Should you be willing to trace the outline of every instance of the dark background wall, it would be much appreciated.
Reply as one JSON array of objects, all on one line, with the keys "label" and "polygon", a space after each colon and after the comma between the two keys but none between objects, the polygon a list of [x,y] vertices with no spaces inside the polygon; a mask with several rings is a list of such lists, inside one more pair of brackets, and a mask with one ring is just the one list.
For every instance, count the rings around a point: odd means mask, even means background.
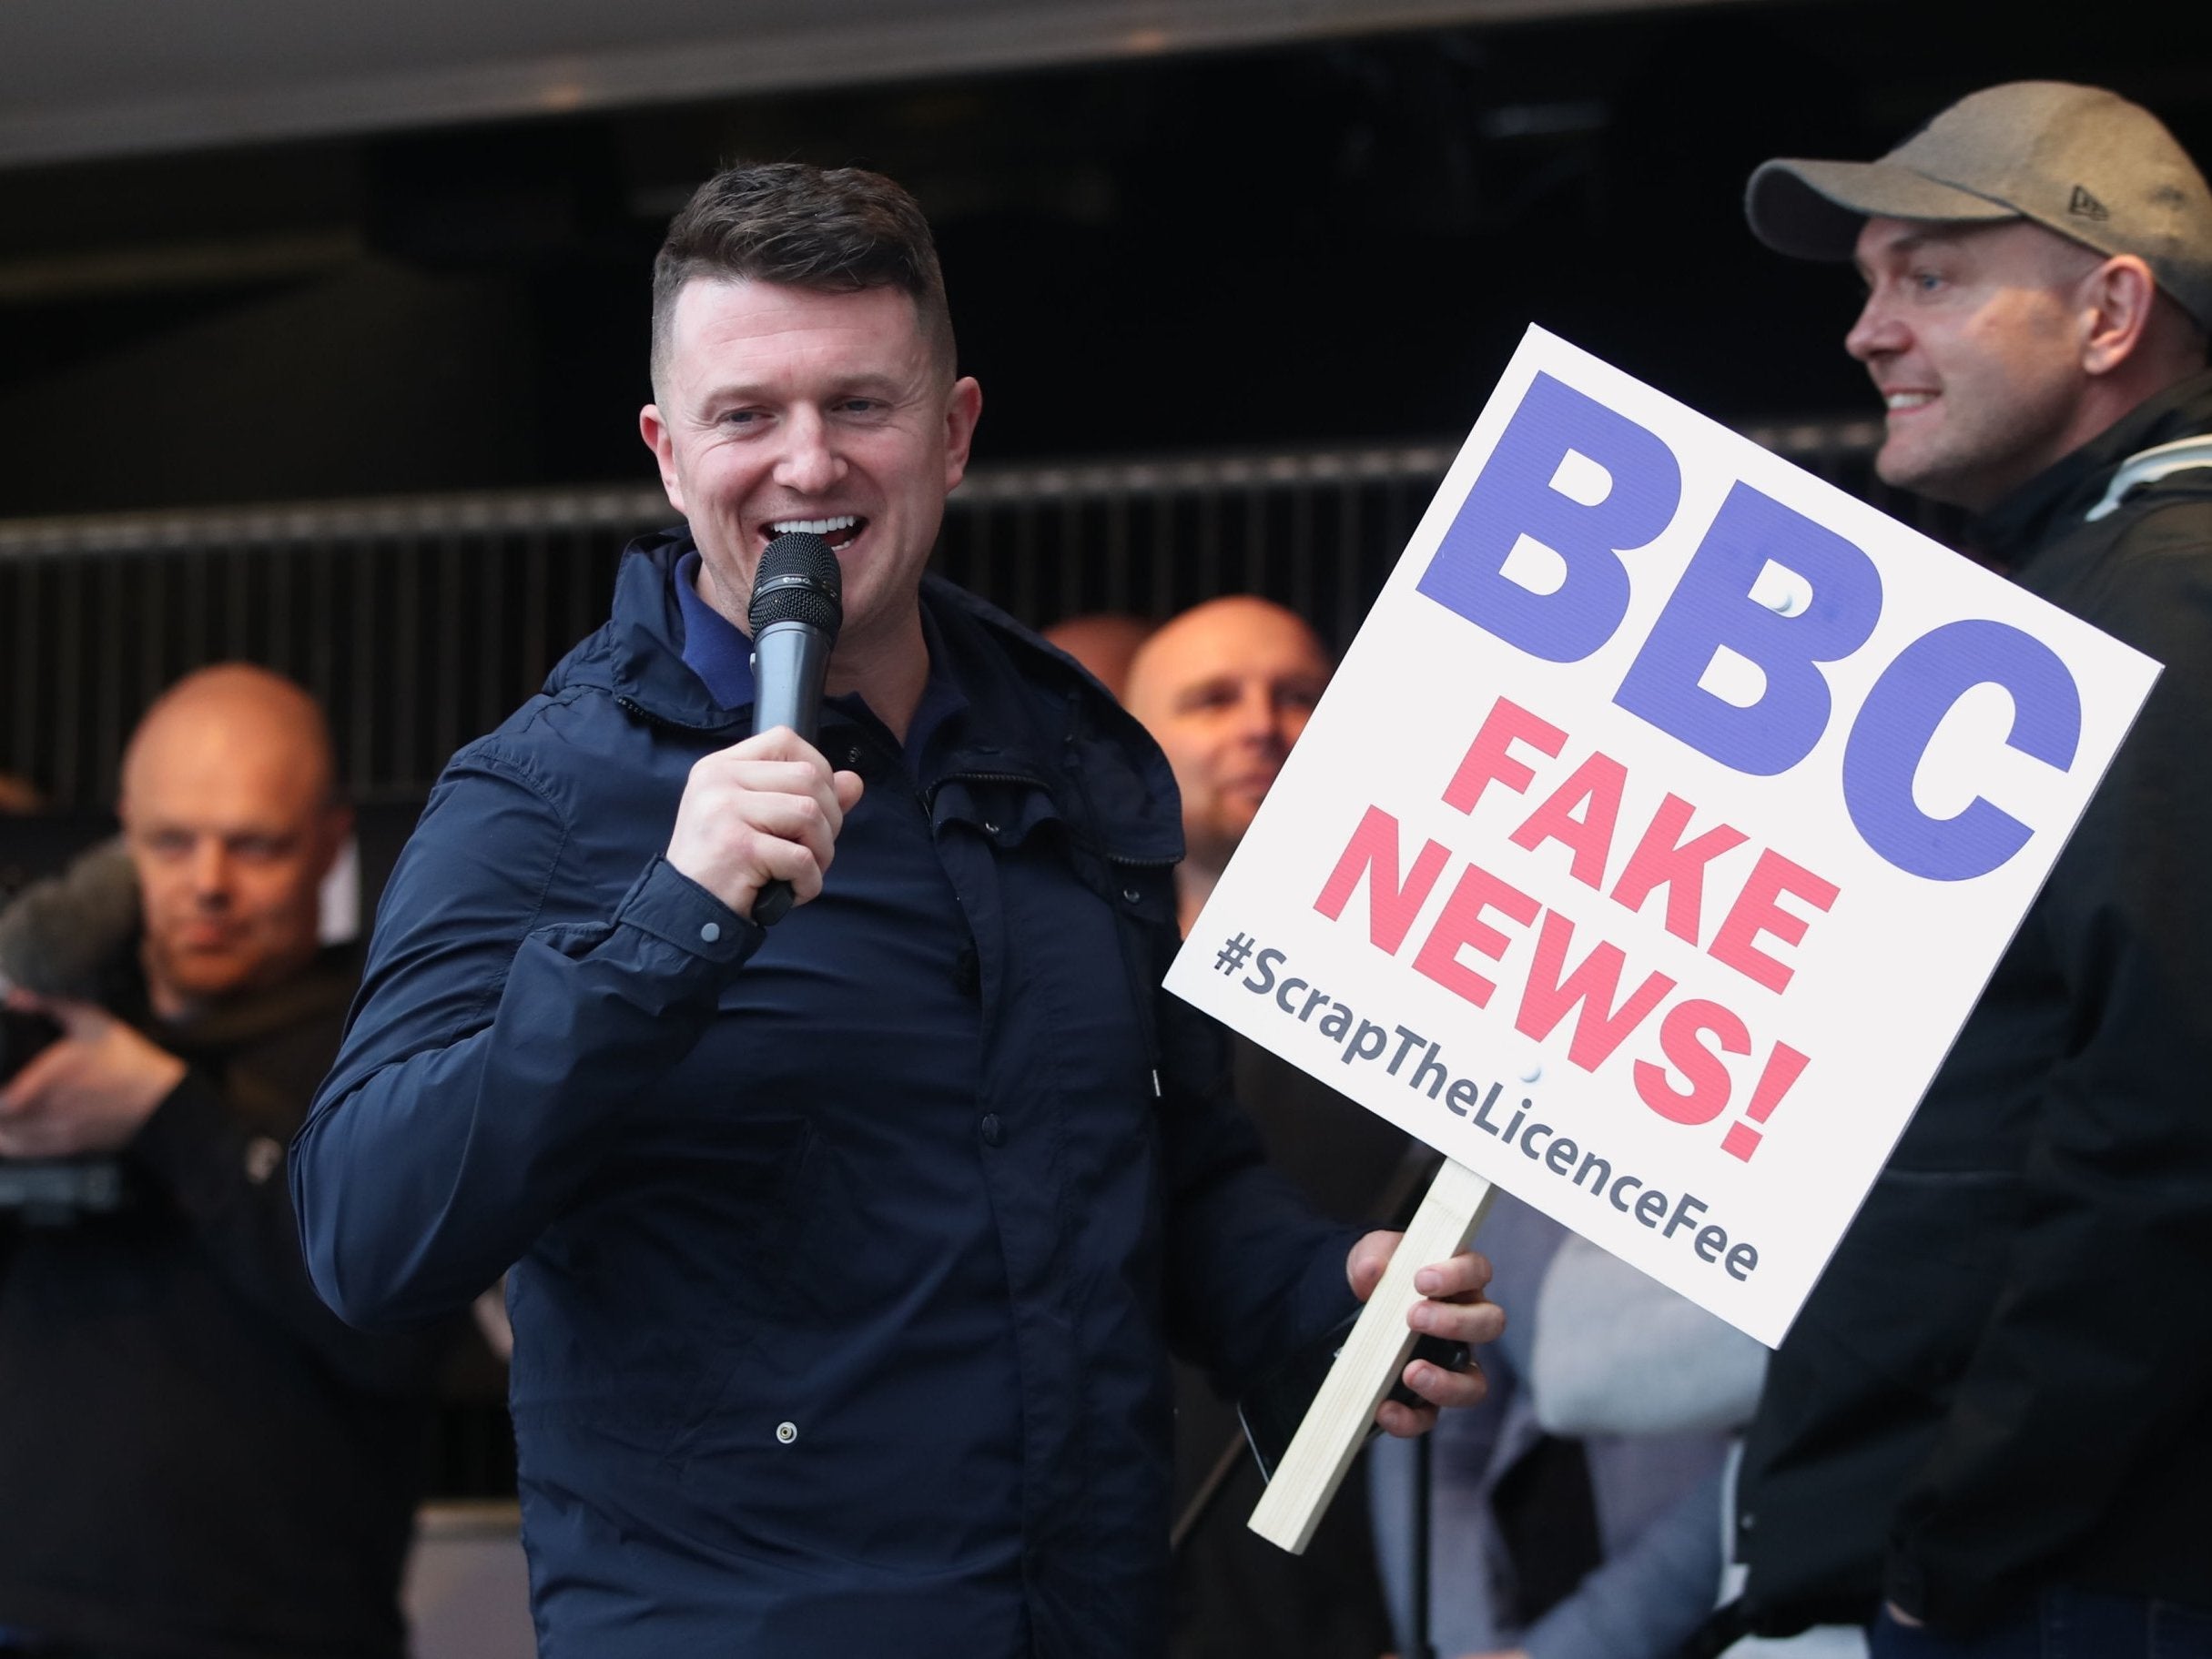
[{"label": "dark background wall", "polygon": [[1773,2],[1594,15],[1065,69],[0,171],[0,516],[650,477],[634,424],[644,387],[645,275],[662,225],[720,159],[792,157],[878,166],[915,187],[938,225],[966,363],[985,382],[987,460],[1462,431],[1524,325],[1536,319],[1724,419],[1865,410],[1863,380],[1836,349],[1855,290],[1848,272],[1788,264],[1751,243],[1737,206],[1748,169],[1770,154],[1872,156],[1973,86],[2028,75],[2105,81],[2152,105],[2200,155],[2212,155],[2212,7],[2138,5],[2101,25],[2082,7]]}]

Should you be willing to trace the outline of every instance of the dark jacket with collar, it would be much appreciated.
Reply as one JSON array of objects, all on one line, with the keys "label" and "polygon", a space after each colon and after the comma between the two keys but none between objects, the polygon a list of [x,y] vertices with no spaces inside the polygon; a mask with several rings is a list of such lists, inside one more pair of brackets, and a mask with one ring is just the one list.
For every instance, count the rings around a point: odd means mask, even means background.
[{"label": "dark jacket with collar", "polygon": [[332,949],[283,985],[226,1001],[188,1022],[163,1022],[147,1009],[133,938],[118,952],[106,1004],[190,1067],[121,1156],[129,1194],[120,1209],[57,1225],[0,1225],[0,1627],[130,1659],[253,1659],[257,1654],[393,1659],[404,1650],[397,1595],[422,1477],[440,1336],[370,1337],[345,1326],[317,1299],[305,1273],[280,1158],[333,1054],[360,965],[350,950]]},{"label": "dark jacket with collar", "polygon": [[[1181,816],[1171,776],[1152,743],[1084,674],[1004,618],[941,582],[922,590],[935,661],[964,694],[916,779],[892,736],[863,709],[828,707],[819,745],[869,784],[839,845],[842,865],[868,812],[911,814],[940,860],[969,937],[941,966],[970,996],[979,1096],[951,1121],[908,1108],[880,1046],[900,990],[849,948],[860,926],[837,883],[766,935],[660,860],[692,764],[749,733],[750,710],[718,707],[684,661],[670,572],[685,543],[660,537],[624,560],[613,616],[502,728],[454,757],[387,890],[353,1028],[294,1153],[299,1209],[317,1285],[352,1320],[400,1324],[460,1307],[512,1261],[513,1403],[536,1615],[547,1654],[1134,1654],[1163,1639],[1170,1339],[1233,1383],[1343,1315],[1345,1232],[1318,1223],[1261,1162],[1251,1129],[1223,1098],[1224,1048],[1213,1028],[1155,989],[1172,948]],[[761,1017],[763,996],[812,976],[801,1016]]]},{"label": "dark jacket with collar", "polygon": [[2166,664],[2130,735],[1774,1363],[1745,1452],[1736,1544],[1750,1570],[1747,1599],[1767,1628],[1869,1617],[1885,1596],[1936,1625],[1962,1629],[2025,1610],[2038,1586],[2058,1583],[2212,1603],[2212,469],[2181,471],[2135,491],[2108,516],[2087,518],[2130,454],[2212,430],[2212,375],[2200,375],[2153,400],[2020,490],[1977,526],[1979,545],[2022,585]]}]

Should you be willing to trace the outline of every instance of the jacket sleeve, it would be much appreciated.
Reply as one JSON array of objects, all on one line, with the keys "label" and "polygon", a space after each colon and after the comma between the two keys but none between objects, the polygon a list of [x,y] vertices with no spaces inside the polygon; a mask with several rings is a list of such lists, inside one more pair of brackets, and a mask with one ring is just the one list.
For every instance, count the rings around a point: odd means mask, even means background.
[{"label": "jacket sleeve", "polygon": [[291,1198],[279,1169],[278,1148],[256,1135],[226,1102],[218,1079],[195,1067],[167,1096],[130,1145],[131,1158],[161,1184],[187,1219],[197,1242],[228,1285],[317,1356],[331,1373],[356,1388],[374,1392],[420,1395],[431,1391],[452,1334],[451,1328],[374,1337],[349,1328],[319,1300],[305,1270]]},{"label": "jacket sleeve", "polygon": [[2053,1559],[2095,1533],[2131,1472],[2140,1472],[2212,1392],[2212,1121],[2205,1089],[2212,1067],[2212,555],[2200,510],[2159,512],[2136,527],[2098,570],[2101,590],[2083,597],[2087,619],[2164,663],[2165,670],[2027,924],[2044,928],[2074,1024],[2074,1046],[2043,1080],[2024,1172],[2024,1219],[2007,1259],[2003,1287],[1933,1450],[1901,1502],[1884,1589],[1906,1611],[1941,1626],[1972,1624],[2023,1597]]},{"label": "jacket sleeve", "polygon": [[367,975],[339,1058],[294,1146],[291,1178],[309,1269],[322,1297],[350,1323],[368,1328],[416,1324],[463,1308],[514,1261],[583,1189],[632,1103],[694,1047],[714,1017],[721,986],[757,946],[762,932],[656,856],[607,915],[577,917],[556,909],[574,856],[557,787],[492,739],[464,751],[447,769],[385,892]]},{"label": "jacket sleeve", "polygon": [[1219,1391],[1233,1398],[1303,1346],[1322,1337],[1356,1309],[1345,1275],[1346,1257],[1361,1231],[1324,1220],[1282,1175],[1267,1164],[1256,1129],[1232,1098],[1227,1034],[1214,1021],[1162,991],[1158,996],[1162,1066],[1162,1119],[1167,1196],[1168,1327],[1172,1345],[1207,1368]]}]

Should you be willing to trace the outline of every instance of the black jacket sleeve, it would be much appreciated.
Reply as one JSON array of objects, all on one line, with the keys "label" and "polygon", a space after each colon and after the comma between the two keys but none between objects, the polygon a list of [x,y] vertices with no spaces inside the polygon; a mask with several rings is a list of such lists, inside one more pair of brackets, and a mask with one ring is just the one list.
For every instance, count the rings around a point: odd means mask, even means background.
[{"label": "black jacket sleeve", "polygon": [[[226,1101],[219,1081],[205,1070],[195,1067],[157,1107],[129,1148],[132,1159],[164,1189],[186,1220],[196,1242],[230,1288],[313,1352],[332,1373],[352,1386],[378,1393],[419,1394],[429,1391],[452,1334],[450,1327],[375,1338],[348,1328],[319,1300],[306,1273],[279,1143],[249,1126]],[[302,1116],[312,1078],[300,1079],[299,1108]]]}]

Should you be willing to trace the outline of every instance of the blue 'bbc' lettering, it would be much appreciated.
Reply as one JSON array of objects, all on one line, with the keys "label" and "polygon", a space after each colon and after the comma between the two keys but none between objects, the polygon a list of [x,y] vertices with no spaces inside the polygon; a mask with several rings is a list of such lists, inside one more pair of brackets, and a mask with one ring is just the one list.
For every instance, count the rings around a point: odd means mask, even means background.
[{"label": "blue 'bbc' lettering", "polygon": [[[1864,550],[1740,481],[1724,501],[1615,694],[1617,704],[1731,769],[1762,777],[1789,771],[1815,747],[1832,718],[1831,692],[1820,665],[1850,657],[1871,637],[1882,610],[1882,581]],[[1650,544],[1671,525],[1682,494],[1679,461],[1659,436],[1547,374],[1537,374],[1417,585],[1420,592],[1514,647],[1549,663],[1577,663],[1597,652],[1620,626],[1632,592],[1623,555]],[[1841,775],[1847,812],[1867,845],[1893,866],[1930,880],[1958,881],[1987,875],[2020,852],[2033,830],[1981,796],[1949,819],[1928,817],[1913,801],[1912,780],[1943,717],[1972,687],[1994,683],[2011,694],[2014,713],[2007,746],[2062,772],[2072,766],[2081,730],[2080,692],[2065,663],[2043,642],[1999,622],[1974,619],[1941,625],[1907,645],[1882,673],[1852,718]],[[1740,707],[1699,683],[1723,648],[1751,663],[1765,681],[1757,700]],[[1566,573],[1553,592],[1541,594],[1507,574],[1505,565],[1524,537],[1556,554]],[[1781,615],[1750,597],[1769,561],[1805,580],[1812,600],[1797,614]],[[1603,470],[1610,486],[1592,503],[1557,487],[1570,454]]]}]

